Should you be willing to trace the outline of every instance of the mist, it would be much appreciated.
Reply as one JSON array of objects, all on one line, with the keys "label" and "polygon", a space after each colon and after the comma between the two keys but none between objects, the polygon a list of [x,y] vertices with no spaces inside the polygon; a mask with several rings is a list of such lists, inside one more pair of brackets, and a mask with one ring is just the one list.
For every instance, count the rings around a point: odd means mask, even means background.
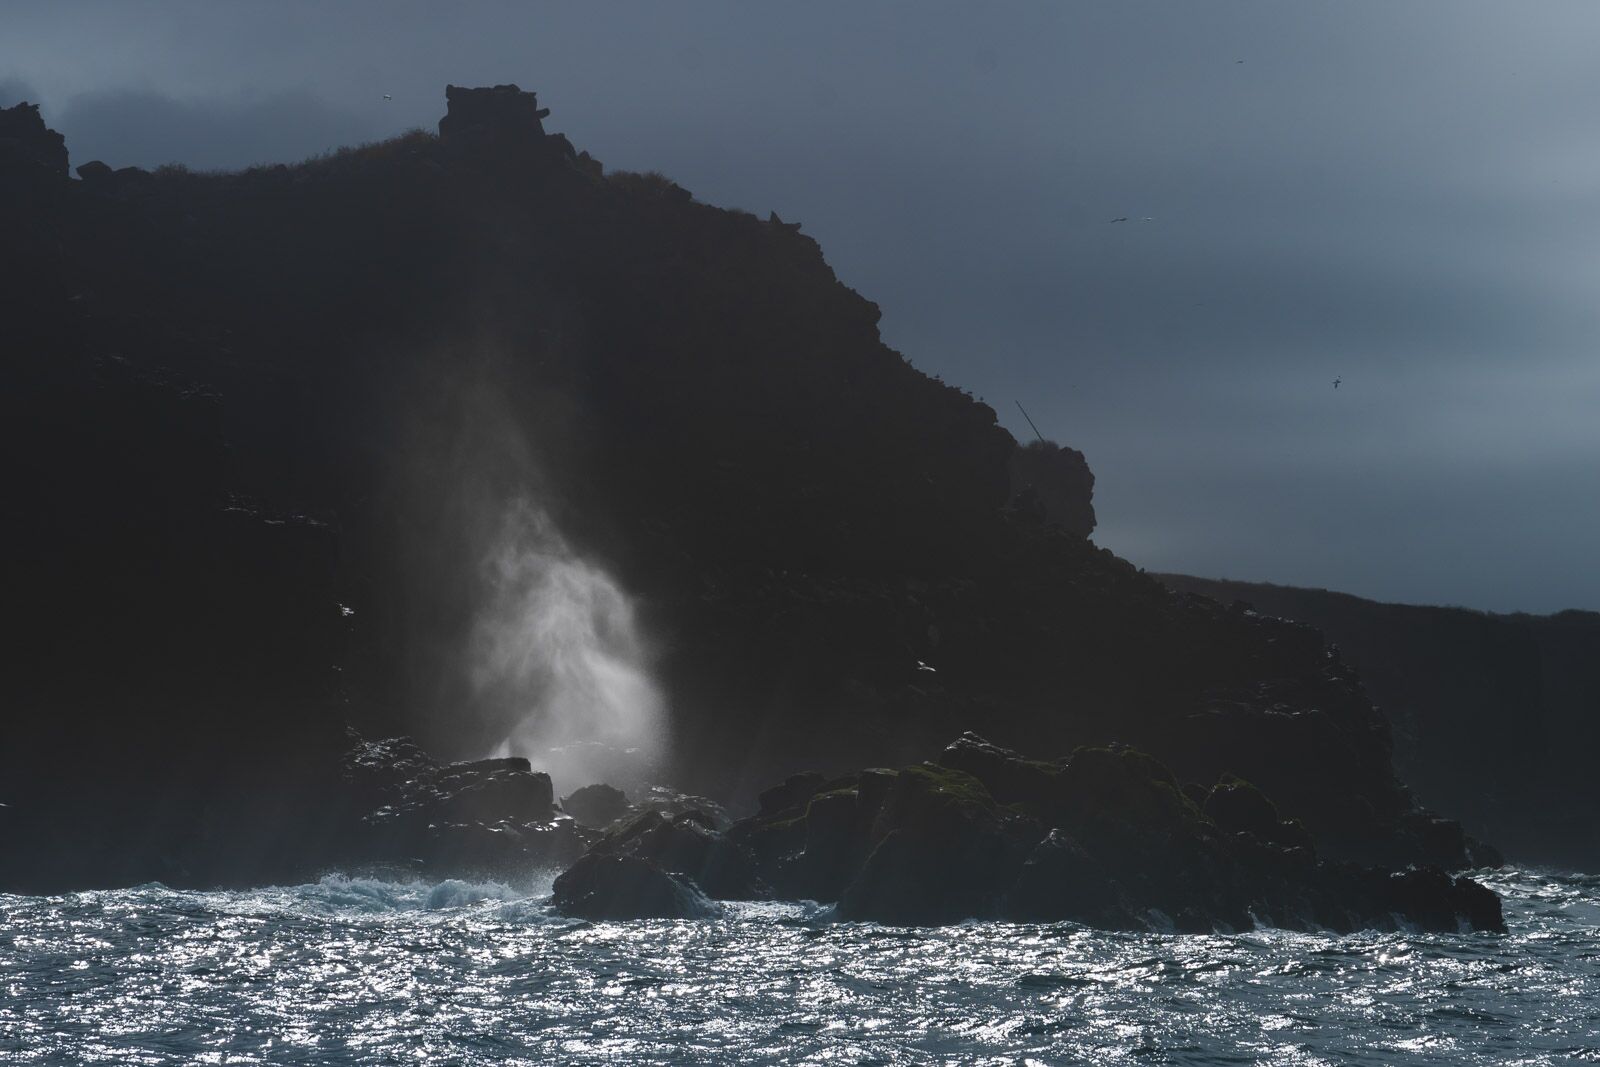
[{"label": "mist", "polygon": [[549,773],[560,791],[599,781],[637,787],[660,763],[665,748],[665,699],[649,673],[649,655],[631,599],[603,569],[574,550],[544,509],[526,496],[507,501],[483,561],[479,597],[467,648],[467,667],[477,715],[511,725],[493,755],[521,755]]},{"label": "mist", "polygon": [[520,755],[548,774],[562,793],[597,781],[628,788],[659,782],[668,751],[667,702],[653,674],[655,644],[646,632],[632,595],[575,531],[581,511],[570,498],[584,478],[581,459],[585,418],[570,388],[534,384],[519,375],[519,363],[497,344],[470,340],[456,347],[419,355],[413,381],[387,401],[400,446],[384,454],[392,494],[367,519],[378,538],[398,535],[398,556],[375,608],[397,621],[387,640],[405,653],[406,675],[390,693],[403,706],[409,731],[457,759]]}]

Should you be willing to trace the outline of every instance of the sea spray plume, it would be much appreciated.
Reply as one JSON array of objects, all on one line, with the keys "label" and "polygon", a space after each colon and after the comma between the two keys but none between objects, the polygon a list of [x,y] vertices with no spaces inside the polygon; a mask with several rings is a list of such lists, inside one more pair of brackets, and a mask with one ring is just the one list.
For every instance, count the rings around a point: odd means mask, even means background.
[{"label": "sea spray plume", "polygon": [[498,532],[483,564],[484,597],[470,636],[470,677],[475,699],[498,720],[514,722],[498,751],[523,756],[551,773],[559,788],[570,789],[599,779],[636,785],[659,761],[664,740],[664,699],[648,673],[648,655],[630,598],[606,572],[574,551],[543,509],[523,497],[506,504]]}]

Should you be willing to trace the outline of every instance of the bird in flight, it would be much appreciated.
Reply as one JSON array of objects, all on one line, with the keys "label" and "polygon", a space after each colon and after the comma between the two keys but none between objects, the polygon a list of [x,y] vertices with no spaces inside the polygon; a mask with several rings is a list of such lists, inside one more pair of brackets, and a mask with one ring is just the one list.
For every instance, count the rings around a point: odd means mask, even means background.
[{"label": "bird in flight", "polygon": [[392,99],[392,95],[385,93],[382,98],[387,101]]},{"label": "bird in flight", "polygon": [[1334,388],[1338,389],[1342,382],[1342,377],[1336,377],[1332,383]]},{"label": "bird in flight", "polygon": [[1109,221],[1112,223],[1117,223],[1124,222],[1128,221],[1128,217],[1125,216],[1121,217],[1117,217]]}]

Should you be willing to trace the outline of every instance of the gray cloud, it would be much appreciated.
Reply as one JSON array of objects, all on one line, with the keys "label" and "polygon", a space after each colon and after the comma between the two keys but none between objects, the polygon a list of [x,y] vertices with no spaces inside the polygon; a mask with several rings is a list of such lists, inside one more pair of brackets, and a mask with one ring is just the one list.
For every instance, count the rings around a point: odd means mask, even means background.
[{"label": "gray cloud", "polygon": [[298,160],[348,144],[376,139],[389,132],[349,113],[342,112],[306,91],[285,91],[258,98],[217,98],[187,101],[148,91],[98,91],[77,96],[59,113],[59,127],[70,134],[69,147],[74,163],[99,158],[114,166],[154,166],[177,161],[198,169],[235,168],[260,163]]},{"label": "gray cloud", "polygon": [[29,84],[19,79],[8,77],[0,77],[0,108],[8,108],[23,102],[31,102],[36,103],[38,99],[37,91]]},{"label": "gray cloud", "polygon": [[1506,608],[1600,607],[1600,581],[1587,546],[1600,540],[1597,326],[1600,145],[1591,133],[1600,69],[1591,59],[1600,11],[1583,2],[1290,5],[1242,0],[1198,4],[1128,1],[1112,5],[895,3],[833,6],[621,3],[598,8],[490,4],[172,5],[159,16],[123,3],[66,13],[57,5],[9,7],[0,66],[35,85],[77,160],[232,166],[291,158],[437,121],[444,83],[516,82],[538,89],[556,128],[612,166],[663,170],[708,201],[796,218],[822,243],[841,278],[884,306],[884,336],[921,366],[986,398],[1015,432],[1020,397],[1046,432],[1085,450],[1098,476],[1099,541],[1148,567],[1341,587],[1368,595]]}]

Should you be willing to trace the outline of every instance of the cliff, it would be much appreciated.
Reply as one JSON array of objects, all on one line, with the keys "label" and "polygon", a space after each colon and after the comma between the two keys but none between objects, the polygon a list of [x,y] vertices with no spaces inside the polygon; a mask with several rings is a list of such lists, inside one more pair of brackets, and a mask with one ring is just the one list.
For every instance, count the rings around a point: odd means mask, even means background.
[{"label": "cliff", "polygon": [[[229,850],[256,872],[293,845],[288,826],[338,779],[345,724],[379,735],[409,731],[448,759],[483,756],[503,725],[472,716],[457,662],[479,575],[483,502],[527,497],[637,598],[672,716],[674,781],[735,801],[790,770],[920,760],[966,729],[1046,755],[1114,741],[1135,744],[1201,786],[1230,773],[1258,783],[1332,855],[1464,865],[1475,855],[1457,826],[1420,809],[1392,770],[1389,725],[1315,631],[1173,593],[1075,532],[1011,502],[1017,445],[984,404],[917,371],[879,339],[877,307],[838,281],[816,244],[792,224],[708,206],[660,175],[615,174],[544,127],[547,111],[515,87],[452,91],[439,137],[423,132],[305,162],[219,175],[83,166],[74,182],[56,167],[6,163],[31,190],[0,205],[14,242],[0,278],[7,348],[5,434],[16,487],[5,509],[23,579],[11,606],[31,631],[16,683],[25,742],[0,754],[3,814],[63,883],[180,874]],[[196,813],[220,807],[237,830],[222,844]],[[292,765],[292,789],[263,779]]]},{"label": "cliff", "polygon": [[1589,767],[1589,755],[1600,740],[1600,614],[1572,610],[1548,616],[1495,614],[1456,608],[1381,603],[1327,590],[1161,575],[1170,587],[1228,602],[1245,601],[1264,613],[1298,620],[1321,629],[1360,672],[1362,682],[1395,725],[1397,769],[1423,801],[1460,817],[1473,832],[1503,843],[1510,854],[1526,862],[1559,864],[1593,871],[1600,862],[1600,790]]}]

